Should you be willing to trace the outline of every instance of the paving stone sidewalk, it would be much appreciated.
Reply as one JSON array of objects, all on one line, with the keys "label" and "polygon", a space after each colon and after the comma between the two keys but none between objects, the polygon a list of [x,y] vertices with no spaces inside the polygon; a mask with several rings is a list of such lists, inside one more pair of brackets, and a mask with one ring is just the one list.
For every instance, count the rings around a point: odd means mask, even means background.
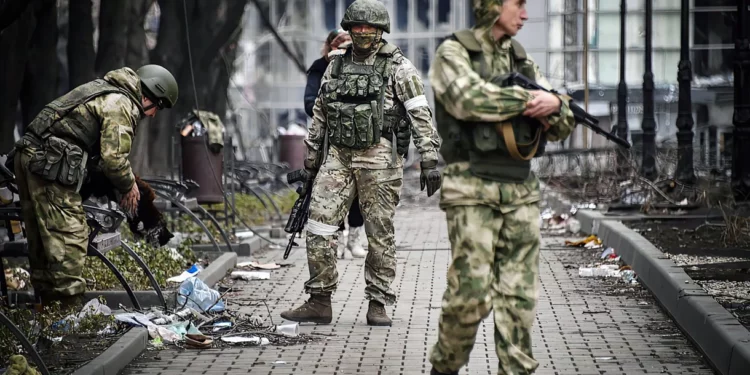
[{"label": "paving stone sidewalk", "polygon": [[[394,322],[392,327],[368,327],[364,321],[368,303],[364,298],[363,260],[339,260],[340,286],[333,298],[334,320],[331,325],[301,325],[301,332],[327,334],[326,340],[311,344],[282,347],[267,346],[205,350],[166,350],[146,353],[127,368],[125,374],[310,374],[428,374],[431,366],[428,360],[429,350],[436,340],[441,300],[450,258],[450,251],[444,215],[433,203],[428,207],[400,206],[397,215],[398,270],[393,287],[399,298],[396,305],[387,309]],[[713,374],[700,355],[655,303],[649,292],[638,286],[626,293],[613,281],[578,277],[577,265],[590,260],[591,251],[562,247],[565,238],[544,236],[540,265],[542,286],[533,338],[535,356],[541,364],[536,374]],[[279,313],[305,301],[302,286],[308,275],[304,248],[295,248],[289,260],[294,266],[272,271],[271,280],[236,283],[246,301],[256,301],[247,307],[228,306],[267,318],[266,308],[259,300],[267,301],[275,324],[282,322]],[[494,374],[498,371],[493,341],[493,323],[491,314],[480,328],[470,362],[460,374]],[[272,250],[253,260],[282,262],[282,250]]]}]

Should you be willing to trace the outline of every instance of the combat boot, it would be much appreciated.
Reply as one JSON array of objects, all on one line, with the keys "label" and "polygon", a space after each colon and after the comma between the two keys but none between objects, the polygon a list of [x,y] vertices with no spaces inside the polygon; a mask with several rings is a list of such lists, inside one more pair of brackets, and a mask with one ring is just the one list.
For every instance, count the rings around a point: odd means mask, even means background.
[{"label": "combat boot", "polygon": [[363,227],[350,227],[348,237],[347,248],[352,256],[356,258],[363,258],[367,256],[367,251],[363,247],[361,243],[361,235],[363,231]]},{"label": "combat boot", "polygon": [[332,319],[331,294],[311,294],[309,300],[299,307],[295,309],[289,310],[281,313],[281,317],[286,320],[298,322],[308,322],[324,324],[331,323]]},{"label": "combat boot", "polygon": [[459,374],[458,371],[447,373],[440,372],[433,368],[432,367],[430,374],[431,375],[457,375]]},{"label": "combat boot", "polygon": [[368,325],[375,326],[392,326],[392,320],[387,316],[384,305],[381,303],[370,299],[368,311],[366,317]]}]

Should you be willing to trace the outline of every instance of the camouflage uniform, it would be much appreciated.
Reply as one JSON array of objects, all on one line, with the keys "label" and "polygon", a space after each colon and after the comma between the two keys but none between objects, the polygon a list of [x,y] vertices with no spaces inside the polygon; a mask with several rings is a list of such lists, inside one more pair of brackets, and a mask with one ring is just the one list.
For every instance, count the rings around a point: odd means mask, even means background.
[{"label": "camouflage uniform", "polygon": [[[358,194],[365,223],[365,230],[369,246],[365,263],[366,298],[381,305],[392,305],[397,299],[390,286],[396,275],[396,255],[393,220],[402,185],[404,157],[392,142],[398,138],[384,132],[370,148],[358,149],[332,144],[326,151],[328,137],[343,136],[328,123],[334,116],[332,112],[340,102],[334,99],[337,92],[350,88],[341,81],[332,81],[332,75],[339,63],[345,69],[359,70],[376,63],[378,53],[390,47],[394,52],[387,62],[390,72],[376,89],[384,91],[380,112],[402,114],[407,133],[406,140],[411,135],[424,163],[428,162],[437,164],[440,141],[432,124],[432,114],[425,96],[423,84],[416,68],[398,49],[381,40],[373,52],[362,61],[355,61],[352,56],[352,47],[348,48],[346,54],[335,57],[324,73],[320,91],[313,109],[313,122],[306,140],[308,151],[305,166],[316,171],[320,154],[328,151],[327,157],[317,173],[312,193],[307,231],[307,250],[310,278],[305,284],[305,293],[330,296],[336,289],[338,278],[335,248],[338,228],[352,202],[354,196]],[[377,2],[370,0],[357,0],[351,7],[361,6],[370,7]],[[281,316],[291,320],[297,319],[289,311]],[[330,322],[330,316],[320,322]]]},{"label": "camouflage uniform", "polygon": [[[531,335],[539,289],[538,273],[540,233],[538,204],[541,195],[537,178],[530,171],[527,178],[518,182],[504,182],[477,177],[470,169],[470,164],[467,160],[445,161],[449,163],[443,172],[440,206],[446,213],[452,250],[452,261],[447,274],[447,288],[443,296],[438,339],[430,354],[434,373],[455,373],[468,362],[479,324],[494,310],[496,352],[499,360],[499,374],[529,374],[539,366],[532,354]],[[475,70],[467,50],[459,41],[450,39],[439,45],[429,75],[436,101],[444,107],[449,116],[466,121],[500,123],[520,115],[533,95],[517,86],[501,87],[484,80]],[[511,72],[511,39],[508,35],[495,42],[490,32],[500,14],[489,6],[502,4],[500,0],[474,0],[477,25],[471,31],[481,46],[481,55],[494,76]],[[559,141],[569,136],[575,125],[572,113],[568,106],[568,98],[562,98],[560,112],[547,118],[551,126],[545,133],[547,141]],[[527,57],[533,66],[534,78],[542,87],[551,88],[531,58]],[[439,130],[441,118],[437,117]]]},{"label": "camouflage uniform", "polygon": [[[89,229],[87,225],[79,191],[82,174],[70,185],[47,179],[39,174],[35,165],[53,160],[44,139],[60,139],[68,145],[67,152],[73,147],[86,152],[82,155],[67,154],[63,159],[79,158],[73,163],[87,163],[86,154],[100,158],[97,164],[88,167],[99,169],[105,174],[119,193],[126,194],[136,181],[128,159],[137,123],[143,114],[141,99],[141,86],[138,75],[128,67],[106,73],[104,80],[119,91],[98,95],[72,109],[61,121],[51,106],[45,107],[29,126],[25,135],[16,145],[15,168],[27,233],[32,282],[35,292],[42,296],[55,299],[79,295],[85,291],[86,283],[81,274],[87,250]],[[70,92],[52,103],[63,103],[71,97]],[[84,142],[86,138],[91,139],[91,144]],[[79,90],[90,83],[81,86],[73,91]]]}]

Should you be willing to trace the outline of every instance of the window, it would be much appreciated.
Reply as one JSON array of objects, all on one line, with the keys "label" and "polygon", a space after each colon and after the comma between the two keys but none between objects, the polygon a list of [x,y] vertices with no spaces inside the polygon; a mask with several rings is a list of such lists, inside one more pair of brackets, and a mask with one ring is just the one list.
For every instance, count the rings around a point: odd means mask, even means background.
[{"label": "window", "polygon": [[581,66],[579,52],[566,52],[564,55],[564,78],[566,82],[579,82],[579,70]]},{"label": "window", "polygon": [[717,44],[734,44],[733,36],[737,18],[737,11],[731,12],[701,12],[695,14],[694,40],[694,44],[698,45]]},{"label": "window", "polygon": [[653,37],[652,41],[653,48],[671,47],[678,48],[680,47],[680,14],[674,13],[653,13],[652,26]]},{"label": "window", "polygon": [[665,51],[663,52],[654,52],[652,55],[652,71],[654,75],[654,83],[677,83],[677,71],[679,59],[679,51]]},{"label": "window", "polygon": [[323,0],[325,26],[328,31],[338,28],[339,21],[338,17],[336,13],[336,0]]},{"label": "window", "polygon": [[431,6],[428,0],[416,0],[416,5],[415,5],[418,24],[425,29],[429,29],[430,25],[430,18],[429,14],[431,13]]},{"label": "window", "polygon": [[692,58],[691,58],[694,76],[703,77],[725,73],[723,74],[733,73],[734,53],[734,49],[714,49],[712,50],[692,50]]},{"label": "window", "polygon": [[550,16],[549,19],[548,34],[549,32],[548,39],[549,47],[553,49],[559,49],[563,48],[563,33],[561,32],[563,27],[562,24],[562,16]]},{"label": "window", "polygon": [[467,27],[471,27],[475,25],[475,20],[473,8],[473,0],[466,0],[466,6],[467,12],[466,10],[467,18]]},{"label": "window", "polygon": [[694,0],[695,8],[702,7],[711,7],[730,6],[737,7],[737,0]]},{"label": "window", "polygon": [[396,29],[400,31],[408,31],[409,4],[408,0],[397,0],[396,3]]},{"label": "window", "polygon": [[438,0],[437,9],[437,23],[450,23],[451,7],[451,0]]}]

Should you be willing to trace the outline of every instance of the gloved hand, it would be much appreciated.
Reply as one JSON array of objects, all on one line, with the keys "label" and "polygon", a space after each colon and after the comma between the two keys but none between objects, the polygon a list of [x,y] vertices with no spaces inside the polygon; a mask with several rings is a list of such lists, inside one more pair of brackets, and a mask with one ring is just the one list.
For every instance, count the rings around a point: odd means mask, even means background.
[{"label": "gloved hand", "polygon": [[420,183],[422,192],[427,186],[427,193],[428,197],[433,195],[441,186],[441,175],[437,168],[437,161],[432,161],[424,162],[424,161],[420,163],[421,168]]}]

